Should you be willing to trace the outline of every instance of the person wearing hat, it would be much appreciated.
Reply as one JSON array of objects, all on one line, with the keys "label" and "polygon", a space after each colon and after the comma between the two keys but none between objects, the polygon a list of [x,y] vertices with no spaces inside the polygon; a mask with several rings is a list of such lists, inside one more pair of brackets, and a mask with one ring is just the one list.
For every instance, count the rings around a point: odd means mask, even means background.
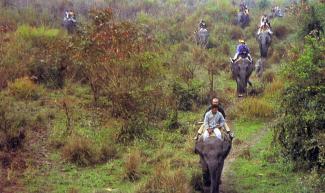
[{"label": "person wearing hat", "polygon": [[205,21],[202,19],[201,18],[199,25],[199,29],[207,29],[207,25]]},{"label": "person wearing hat", "polygon": [[234,57],[233,59],[232,57],[232,62],[235,62],[238,58],[238,56],[243,56],[245,58],[247,57],[250,61],[251,62],[252,62],[252,58],[250,54],[250,51],[248,47],[245,42],[245,40],[241,39],[240,38],[239,43],[241,44],[237,45],[236,53]]}]

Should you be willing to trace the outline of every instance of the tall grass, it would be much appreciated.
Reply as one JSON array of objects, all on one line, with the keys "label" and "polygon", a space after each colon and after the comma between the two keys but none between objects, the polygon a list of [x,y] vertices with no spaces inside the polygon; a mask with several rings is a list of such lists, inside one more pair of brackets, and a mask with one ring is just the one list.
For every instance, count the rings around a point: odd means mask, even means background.
[{"label": "tall grass", "polygon": [[274,116],[275,109],[274,108],[266,99],[260,98],[250,97],[246,97],[248,98],[243,99],[237,103],[237,105],[231,109],[230,114],[231,117],[238,117],[250,119],[260,119],[273,118]]}]

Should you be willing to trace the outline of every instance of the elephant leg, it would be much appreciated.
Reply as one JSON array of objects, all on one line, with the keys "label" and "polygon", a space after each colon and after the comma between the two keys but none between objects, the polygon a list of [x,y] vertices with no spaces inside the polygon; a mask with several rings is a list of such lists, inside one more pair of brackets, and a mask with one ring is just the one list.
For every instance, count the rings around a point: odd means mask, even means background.
[{"label": "elephant leg", "polygon": [[211,184],[210,175],[208,168],[204,168],[202,171],[203,177],[203,185],[207,187],[210,187]]}]

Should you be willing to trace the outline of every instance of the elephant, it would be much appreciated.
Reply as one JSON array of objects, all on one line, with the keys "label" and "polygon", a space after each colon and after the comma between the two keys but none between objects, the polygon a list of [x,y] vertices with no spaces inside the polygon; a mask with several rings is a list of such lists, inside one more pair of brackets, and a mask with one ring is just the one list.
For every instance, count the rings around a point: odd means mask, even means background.
[{"label": "elephant", "polygon": [[245,14],[244,12],[239,12],[237,18],[237,24],[241,26],[243,28],[247,27],[249,25],[250,19],[249,14]]},{"label": "elephant", "polygon": [[246,92],[247,84],[251,84],[249,85],[252,86],[251,82],[249,81],[249,77],[250,77],[255,68],[255,67],[252,61],[251,61],[246,57],[241,57],[241,58],[234,62],[231,62],[231,66],[233,78],[234,78],[237,84],[237,92],[239,97],[242,97]]},{"label": "elephant", "polygon": [[256,73],[257,77],[261,78],[265,68],[266,63],[266,59],[265,58],[261,58],[259,59],[258,59],[255,65],[256,71]]},{"label": "elephant", "polygon": [[272,12],[268,15],[270,19],[271,18],[280,17],[284,17],[284,13],[281,8],[277,8],[279,9],[272,10]]},{"label": "elephant", "polygon": [[200,158],[200,163],[202,168],[203,176],[204,188],[203,186],[204,193],[219,193],[219,188],[221,176],[224,164],[224,161],[228,155],[231,149],[232,144],[231,139],[226,140],[222,140],[216,137],[212,136],[204,140],[197,140],[195,147],[195,153],[199,154]]},{"label": "elephant", "polygon": [[71,34],[75,31],[76,27],[76,22],[72,20],[65,20],[63,23],[63,25],[67,30],[69,34]]},{"label": "elephant", "polygon": [[271,44],[272,40],[272,37],[268,31],[263,31],[265,32],[262,32],[258,35],[257,40],[259,41],[260,55],[260,56],[265,58],[267,57],[268,49]]},{"label": "elephant", "polygon": [[209,33],[207,29],[201,29],[197,32],[196,33],[196,41],[197,45],[199,45],[203,48],[207,48],[208,44]]}]

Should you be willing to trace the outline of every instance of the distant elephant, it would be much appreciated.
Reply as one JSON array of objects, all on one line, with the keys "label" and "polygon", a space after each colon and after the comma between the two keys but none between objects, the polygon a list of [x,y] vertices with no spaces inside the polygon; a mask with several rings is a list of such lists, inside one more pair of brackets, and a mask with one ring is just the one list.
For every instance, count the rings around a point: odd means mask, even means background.
[{"label": "distant elephant", "polygon": [[76,22],[75,22],[72,20],[65,20],[63,23],[63,25],[67,30],[69,34],[71,34],[75,31],[76,27]]},{"label": "distant elephant", "polygon": [[272,40],[272,36],[270,35],[268,31],[263,31],[265,32],[261,32],[258,36],[257,39],[259,43],[260,52],[260,56],[265,58],[267,57],[268,49],[271,44]]},{"label": "distant elephant", "polygon": [[239,12],[237,16],[237,24],[241,26],[243,28],[247,27],[249,25],[250,19],[249,14],[245,14],[244,12]]},{"label": "distant elephant", "polygon": [[208,137],[205,141],[201,140],[198,141],[195,146],[195,152],[200,155],[200,161],[203,173],[204,188],[204,193],[218,193],[219,191],[220,180],[224,164],[224,161],[229,153],[231,148],[231,140],[221,140],[215,137]]},{"label": "distant elephant", "polygon": [[197,45],[199,45],[203,48],[207,48],[208,44],[209,33],[207,29],[202,29],[202,28],[197,32],[196,33],[196,41]]},{"label": "distant elephant", "polygon": [[257,77],[261,78],[265,68],[266,63],[266,59],[265,58],[262,58],[258,59],[255,65],[256,73]]},{"label": "distant elephant", "polygon": [[280,17],[284,17],[284,13],[281,8],[279,8],[277,9],[272,11],[271,14],[268,15],[270,19],[271,18]]},{"label": "distant elephant", "polygon": [[246,92],[247,84],[249,84],[252,86],[251,82],[249,81],[249,77],[250,77],[255,68],[254,64],[246,57],[244,58],[240,58],[240,59],[236,61],[231,63],[232,74],[237,84],[237,93],[239,97],[242,97]]}]

